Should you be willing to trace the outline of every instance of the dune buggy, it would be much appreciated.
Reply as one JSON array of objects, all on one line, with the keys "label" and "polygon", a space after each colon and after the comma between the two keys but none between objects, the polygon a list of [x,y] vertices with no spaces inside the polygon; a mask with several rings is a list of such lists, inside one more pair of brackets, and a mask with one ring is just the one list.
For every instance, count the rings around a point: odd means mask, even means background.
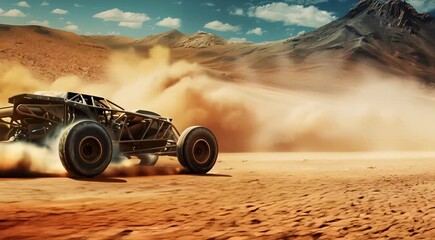
[{"label": "dune buggy", "polygon": [[11,106],[0,108],[0,141],[7,142],[24,141],[42,144],[51,136],[55,135],[59,130],[63,129],[59,145],[59,154],[61,162],[69,174],[75,176],[92,177],[98,175],[104,171],[112,160],[124,156],[128,158],[135,157],[141,159],[141,165],[154,165],[160,155],[176,156],[180,164],[192,173],[201,174],[207,173],[215,164],[218,154],[218,144],[214,135],[209,129],[199,126],[189,127],[181,135],[172,123],[172,119],[163,117],[156,113],[150,111],[140,110],[136,112],[129,112],[107,99],[100,97],[72,92],[37,92],[33,94],[19,94],[8,99]]}]

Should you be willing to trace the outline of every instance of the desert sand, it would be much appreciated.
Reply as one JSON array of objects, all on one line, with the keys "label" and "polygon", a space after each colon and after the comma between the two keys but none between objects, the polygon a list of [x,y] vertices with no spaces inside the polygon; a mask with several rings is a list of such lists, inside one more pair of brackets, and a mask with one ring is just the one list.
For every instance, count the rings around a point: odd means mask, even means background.
[{"label": "desert sand", "polygon": [[164,158],[154,167],[147,167],[142,173],[147,176],[125,177],[125,172],[108,169],[105,176],[93,179],[49,178],[19,179],[1,179],[0,184],[0,239],[217,239],[435,239],[435,153],[427,152],[385,153],[245,153],[221,154],[215,167],[210,174],[199,176],[183,174],[175,159]]}]

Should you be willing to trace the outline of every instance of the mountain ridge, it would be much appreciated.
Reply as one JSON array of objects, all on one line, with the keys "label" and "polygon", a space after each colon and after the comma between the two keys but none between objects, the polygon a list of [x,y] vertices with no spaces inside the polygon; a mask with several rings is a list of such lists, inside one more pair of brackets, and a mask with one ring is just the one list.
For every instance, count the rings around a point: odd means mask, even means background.
[{"label": "mountain ridge", "polygon": [[423,23],[427,23],[433,21],[433,17],[431,16],[429,12],[423,13],[418,13],[416,9],[410,4],[405,1],[399,0],[390,0],[383,2],[376,0],[360,0],[343,18],[354,18],[359,14],[364,13],[366,10],[368,14],[374,14],[378,16],[383,16],[394,24],[398,26],[406,29],[412,33],[418,31],[419,24]]},{"label": "mountain ridge", "polygon": [[343,17],[315,30],[296,37],[285,40],[283,44],[293,58],[304,58],[321,53],[328,53],[336,58],[345,59],[349,61],[360,61],[364,60],[371,61],[380,66],[384,66],[397,72],[404,72],[422,79],[427,82],[434,82],[435,54],[435,42],[431,39],[435,39],[435,24],[432,16],[425,14],[420,14],[408,3],[397,0],[391,0],[383,2],[375,0],[361,0]]}]

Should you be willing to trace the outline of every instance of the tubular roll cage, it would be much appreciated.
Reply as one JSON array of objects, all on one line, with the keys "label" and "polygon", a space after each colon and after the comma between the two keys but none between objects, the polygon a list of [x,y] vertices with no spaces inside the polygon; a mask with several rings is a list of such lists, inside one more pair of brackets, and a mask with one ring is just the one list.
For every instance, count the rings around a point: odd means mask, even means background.
[{"label": "tubular roll cage", "polygon": [[[28,135],[42,131],[44,135],[51,130],[63,126],[67,126],[73,123],[81,120],[90,119],[95,120],[105,127],[111,137],[113,143],[118,145],[120,153],[126,156],[135,156],[148,153],[159,155],[166,155],[177,156],[176,145],[180,134],[172,123],[172,119],[162,117],[154,113],[146,111],[139,111],[135,113],[127,111],[105,98],[69,92],[63,97],[56,97],[28,94],[19,95],[8,99],[14,106],[0,108],[0,123],[8,125],[10,129],[20,129],[26,131]],[[46,123],[43,128],[30,130],[28,127],[30,121],[35,119]],[[141,128],[139,132],[134,130],[135,126]],[[27,99],[27,101],[18,101],[21,99]]]}]

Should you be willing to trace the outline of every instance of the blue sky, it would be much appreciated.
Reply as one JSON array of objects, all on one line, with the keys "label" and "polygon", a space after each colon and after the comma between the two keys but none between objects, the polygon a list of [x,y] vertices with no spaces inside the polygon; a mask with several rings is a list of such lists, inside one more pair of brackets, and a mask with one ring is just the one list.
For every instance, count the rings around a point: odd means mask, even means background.
[{"label": "blue sky", "polygon": [[[187,34],[191,34],[200,31],[209,32],[234,41],[264,42],[283,39],[315,29],[333,20],[341,17],[355,4],[356,0],[279,0],[275,1],[261,0],[248,0],[244,1],[226,0],[127,0],[27,0],[1,0],[0,5],[0,23],[20,25],[41,25],[87,35],[122,35],[137,38],[170,30],[175,29]],[[435,0],[408,0],[421,12],[435,10]]]}]

